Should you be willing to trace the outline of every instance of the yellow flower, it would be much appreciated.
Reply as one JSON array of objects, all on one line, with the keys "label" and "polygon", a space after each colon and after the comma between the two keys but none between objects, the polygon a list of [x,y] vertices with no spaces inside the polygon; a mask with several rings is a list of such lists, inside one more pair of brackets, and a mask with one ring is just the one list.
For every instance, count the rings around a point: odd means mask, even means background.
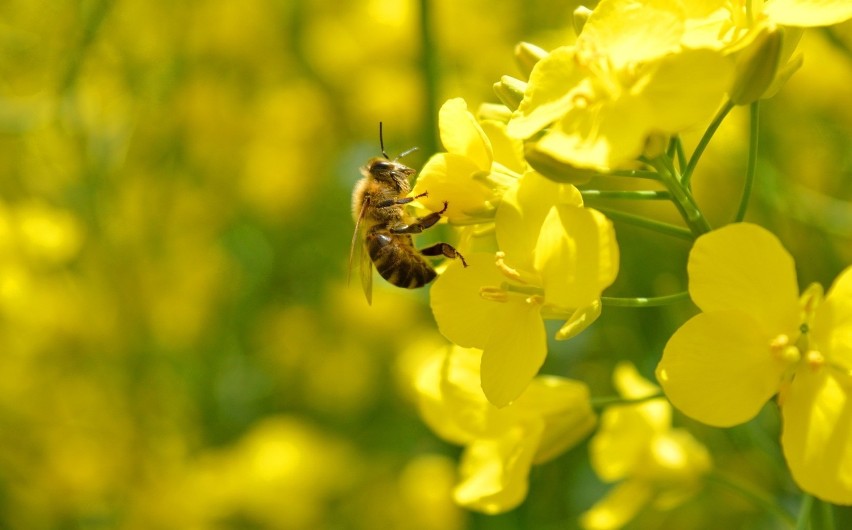
[{"label": "yellow flower", "polygon": [[[587,529],[602,530],[619,528],[634,518],[639,511],[649,504],[658,509],[670,509],[686,500],[698,490],[701,476],[711,467],[710,458],[705,448],[684,430],[671,428],[671,406],[660,397],[633,405],[620,405],[609,407],[601,417],[601,426],[590,442],[591,464],[600,478],[607,482],[621,481],[608,495],[583,514],[580,524]],[[620,363],[614,371],[614,384],[623,398],[639,399],[657,394],[659,389],[640,376],[632,364]]]},{"label": "yellow flower", "polygon": [[685,0],[684,5],[688,17],[686,23],[687,31],[684,44],[692,46],[706,46],[714,43],[733,44],[753,28],[768,24],[775,24],[792,27],[811,27],[828,26],[840,23],[852,17],[852,4],[846,0],[748,0],[727,1],[722,0]]},{"label": "yellow flower", "polygon": [[717,109],[730,82],[733,66],[719,51],[706,49],[681,49],[681,40],[684,34],[686,15],[680,3],[673,0],[642,2],[635,0],[602,0],[586,22],[574,46],[561,46],[538,62],[532,70],[524,99],[508,127],[509,135],[526,139],[547,128],[547,132],[536,143],[536,149],[558,160],[582,168],[613,168],[630,162],[641,154],[647,137],[653,133],[673,134],[702,123]]},{"label": "yellow flower", "polygon": [[579,194],[573,186],[555,184],[534,173],[523,176],[518,187],[506,191],[496,217],[496,236],[501,253],[473,253],[467,256],[468,268],[451,263],[431,289],[431,304],[440,332],[455,344],[483,349],[482,388],[491,403],[503,407],[520,395],[544,363],[547,348],[543,318],[561,318],[568,321],[556,338],[563,339],[573,336],[594,321],[600,310],[599,298],[602,290],[614,281],[618,268],[618,250],[611,222],[599,212],[582,207]]},{"label": "yellow flower", "polygon": [[764,14],[776,23],[788,26],[801,27],[813,27],[834,25],[852,18],[852,4],[847,0],[768,0],[764,7]]},{"label": "yellow flower", "polygon": [[502,194],[507,188],[515,185],[516,181],[525,170],[522,145],[519,141],[509,138],[505,133],[506,124],[495,120],[484,120],[480,122],[468,111],[466,102],[459,97],[445,102],[439,113],[439,129],[442,143],[447,152],[434,155],[427,162],[421,171],[411,194],[418,195],[427,191],[429,196],[420,199],[421,204],[433,211],[441,210],[444,201],[448,201],[448,208],[444,216],[452,223],[469,224],[473,219],[491,221]]},{"label": "yellow flower", "polygon": [[460,479],[454,491],[454,500],[464,507],[490,514],[508,511],[522,502],[527,494],[529,467],[550,460],[577,444],[593,429],[596,419],[590,405],[588,389],[584,383],[551,376],[536,378],[524,394],[507,407],[500,409],[489,403],[479,385],[481,351],[454,346],[448,352],[441,350],[424,365],[416,379],[421,416],[434,432],[449,442],[465,446],[460,465]]},{"label": "yellow flower", "polygon": [[735,57],[737,65],[734,84],[730,91],[731,100],[738,104],[747,104],[760,98],[773,96],[802,64],[802,54],[795,54],[802,32],[801,28],[834,25],[852,17],[852,4],[846,0],[781,0],[755,1],[689,0],[684,3],[687,12],[686,31],[682,40],[683,45],[689,47],[707,47],[720,50]]},{"label": "yellow flower", "polygon": [[656,374],[672,404],[688,415],[712,426],[731,426],[751,420],[771,397],[778,392],[784,427],[781,441],[792,475],[802,489],[830,502],[852,505],[852,434],[847,427],[852,423],[852,267],[842,272],[823,303],[819,286],[811,286],[799,300],[794,261],[773,234],[751,223],[733,224],[700,237],[690,253],[688,266],[690,295],[702,312],[688,321],[668,341]]}]

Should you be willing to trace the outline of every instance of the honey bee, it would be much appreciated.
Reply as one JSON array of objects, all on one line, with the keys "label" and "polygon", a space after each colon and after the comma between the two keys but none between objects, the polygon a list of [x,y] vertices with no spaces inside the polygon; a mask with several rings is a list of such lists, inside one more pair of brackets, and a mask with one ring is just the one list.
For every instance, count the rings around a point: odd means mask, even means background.
[{"label": "honey bee", "polygon": [[352,198],[352,210],[355,228],[350,249],[349,269],[350,274],[357,240],[361,236],[363,243],[360,253],[360,273],[362,285],[369,305],[372,299],[372,268],[374,263],[380,275],[391,284],[410,289],[422,287],[436,278],[436,272],[423,256],[441,256],[460,259],[466,268],[466,263],[462,255],[451,245],[441,242],[420,250],[415,249],[411,234],[419,233],[436,224],[447,209],[448,203],[444,201],[442,210],[415,219],[406,213],[404,206],[418,198],[427,196],[427,192],[413,197],[407,197],[411,190],[408,178],[415,174],[415,170],[397,161],[417,148],[410,149],[391,160],[385,152],[382,135],[382,123],[379,128],[382,157],[371,158],[361,169],[363,178],[355,185]]}]

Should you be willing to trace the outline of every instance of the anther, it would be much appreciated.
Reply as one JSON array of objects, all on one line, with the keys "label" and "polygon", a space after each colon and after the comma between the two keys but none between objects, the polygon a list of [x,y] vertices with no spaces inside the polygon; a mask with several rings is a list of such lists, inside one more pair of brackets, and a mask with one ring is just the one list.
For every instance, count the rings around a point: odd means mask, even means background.
[{"label": "anther", "polygon": [[788,363],[796,363],[801,357],[801,353],[795,345],[790,344],[790,339],[788,335],[784,334],[781,334],[770,341],[769,345],[771,354],[776,359]]},{"label": "anther", "polygon": [[500,287],[486,286],[480,287],[480,297],[485,300],[504,303],[508,301],[508,294],[506,290]]},{"label": "anther", "polygon": [[815,371],[821,367],[825,364],[825,358],[819,351],[815,350],[809,350],[805,355],[805,360],[810,368]]},{"label": "anther", "polygon": [[544,304],[544,297],[540,295],[533,295],[526,298],[525,301],[527,304],[535,306],[539,306]]},{"label": "anther", "polygon": [[515,269],[509,266],[505,262],[505,253],[499,250],[496,254],[496,265],[499,270],[505,275],[509,278],[520,283],[527,283],[521,278],[521,274]]}]

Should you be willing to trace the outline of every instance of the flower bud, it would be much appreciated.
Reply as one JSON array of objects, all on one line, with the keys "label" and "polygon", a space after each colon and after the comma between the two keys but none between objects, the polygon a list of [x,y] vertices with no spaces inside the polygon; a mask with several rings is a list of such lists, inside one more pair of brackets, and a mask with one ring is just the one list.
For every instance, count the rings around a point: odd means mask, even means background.
[{"label": "flower bud", "polygon": [[579,6],[574,10],[573,15],[573,27],[577,35],[580,35],[586,22],[589,18],[592,12],[592,10],[587,7],[583,6]]},{"label": "flower bud", "polygon": [[499,82],[494,84],[494,90],[499,99],[511,110],[516,110],[522,101],[527,87],[527,83],[512,77],[503,75]]},{"label": "flower bud", "polygon": [[763,99],[772,97],[782,88],[787,81],[803,64],[803,53],[797,52],[797,48],[803,34],[803,28],[791,27],[783,27],[783,46],[780,54],[779,69],[772,83],[762,96]]},{"label": "flower bud", "polygon": [[477,114],[477,118],[480,122],[487,121],[497,121],[505,124],[511,119],[512,111],[503,104],[493,103],[482,103],[479,108]]},{"label": "flower bud", "polygon": [[561,183],[582,184],[587,182],[600,172],[593,169],[576,167],[561,161],[555,158],[550,154],[541,150],[534,144],[529,146],[525,150],[525,157],[530,166],[540,174],[553,181]]},{"label": "flower bud", "polygon": [[570,319],[566,321],[554,337],[558,340],[566,340],[572,338],[584,330],[596,320],[600,316],[602,309],[602,305],[599,299],[587,306],[578,308],[572,315]]},{"label": "flower bud", "polygon": [[666,151],[668,145],[669,137],[661,133],[650,133],[646,139],[643,151],[643,155],[649,159],[653,159],[663,155]]},{"label": "flower bud", "polygon": [[783,33],[780,28],[773,26],[764,26],[752,40],[751,44],[739,52],[736,61],[736,73],[730,96],[734,104],[743,105],[749,104],[760,99],[772,84],[778,72],[783,40]]},{"label": "flower bud", "polygon": [[537,62],[548,55],[547,51],[533,44],[525,42],[518,43],[514,50],[515,58],[520,69],[527,78]]}]

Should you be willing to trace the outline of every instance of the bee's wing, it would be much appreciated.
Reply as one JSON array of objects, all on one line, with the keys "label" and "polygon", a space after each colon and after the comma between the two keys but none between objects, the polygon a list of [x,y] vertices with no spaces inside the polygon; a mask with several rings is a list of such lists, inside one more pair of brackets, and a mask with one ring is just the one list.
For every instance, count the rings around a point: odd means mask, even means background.
[{"label": "bee's wing", "polygon": [[[367,298],[368,304],[371,304],[372,272],[372,262],[367,251],[362,243],[360,246],[360,271],[362,284]],[[361,222],[368,208],[369,197],[364,200],[359,213],[351,241],[347,281],[347,285],[351,277],[351,271],[353,262],[356,243],[359,238]]]},{"label": "bee's wing", "polygon": [[368,305],[371,305],[372,297],[372,290],[373,264],[366,245],[361,245],[360,273],[362,286],[368,302]]}]

